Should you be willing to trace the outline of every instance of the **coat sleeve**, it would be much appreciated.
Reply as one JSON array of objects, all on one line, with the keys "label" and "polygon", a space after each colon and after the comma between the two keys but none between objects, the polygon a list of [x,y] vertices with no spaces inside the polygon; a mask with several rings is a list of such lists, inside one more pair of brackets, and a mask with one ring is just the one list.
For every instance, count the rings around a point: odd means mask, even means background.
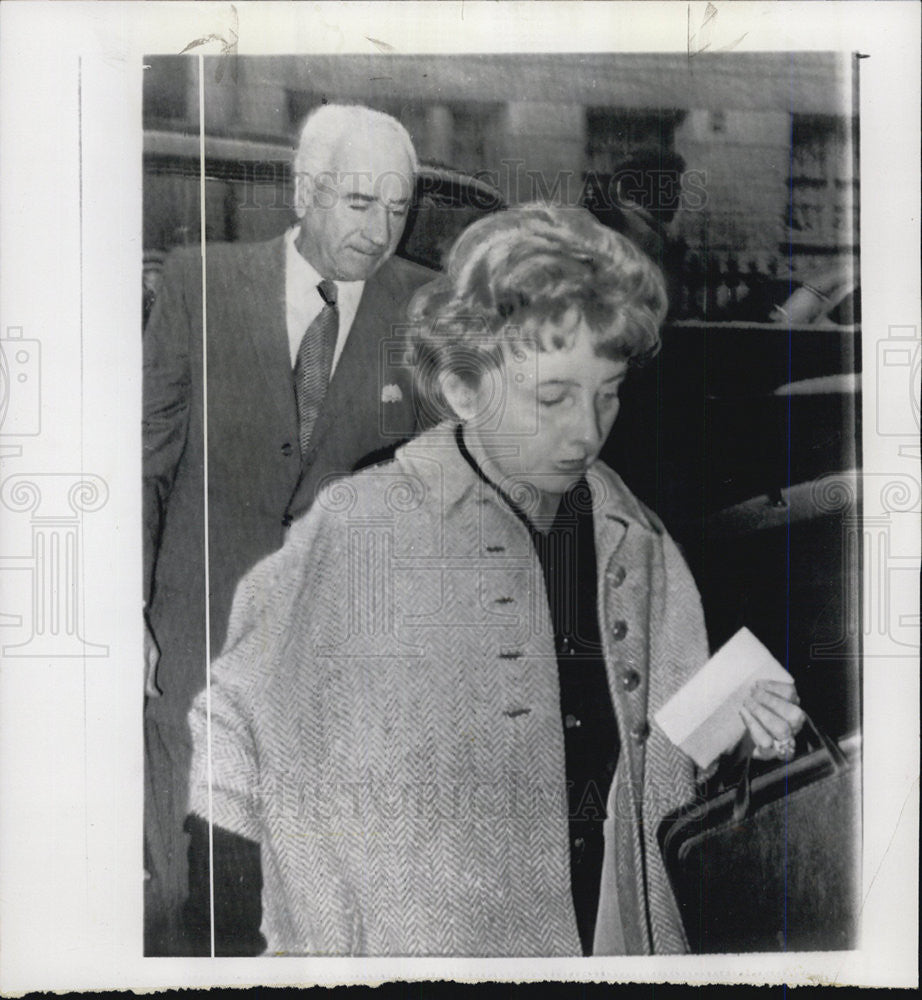
[{"label": "coat sleeve", "polygon": [[145,603],[149,605],[152,597],[154,572],[170,494],[186,443],[191,405],[190,343],[191,339],[190,318],[184,290],[183,256],[175,252],[167,259],[160,291],[151,316],[143,335],[143,405],[142,428],[143,456],[143,546]]},{"label": "coat sleeve", "polygon": [[260,734],[274,708],[267,700],[278,694],[279,684],[266,693],[274,680],[283,681],[293,664],[292,647],[308,641],[316,601],[308,599],[318,588],[318,575],[335,578],[329,571],[331,549],[338,543],[335,522],[318,506],[295,524],[283,548],[262,560],[241,581],[236,590],[223,652],[210,667],[210,684],[196,698],[188,716],[193,746],[188,813],[212,821],[227,831],[258,843],[261,839],[262,810],[261,791],[264,776],[260,771]]}]

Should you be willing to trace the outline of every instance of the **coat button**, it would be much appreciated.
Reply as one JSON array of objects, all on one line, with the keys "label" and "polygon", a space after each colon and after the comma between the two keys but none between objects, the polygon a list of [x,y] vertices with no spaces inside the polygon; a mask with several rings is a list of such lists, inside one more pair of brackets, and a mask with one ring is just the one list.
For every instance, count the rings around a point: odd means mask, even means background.
[{"label": "coat button", "polygon": [[621,674],[621,684],[623,689],[627,692],[633,692],[639,686],[641,678],[639,673],[635,670],[631,669],[626,669]]},{"label": "coat button", "polygon": [[638,744],[643,744],[647,739],[649,735],[649,726],[645,720],[635,725],[631,730],[631,738]]},{"label": "coat button", "polygon": [[293,518],[291,514],[285,514],[282,519],[282,526],[287,528],[290,527],[293,522]]},{"label": "coat button", "polygon": [[611,630],[614,640],[623,640],[627,633],[628,627],[626,621],[620,619],[613,622]]},{"label": "coat button", "polygon": [[581,721],[572,714],[567,714],[564,720],[565,728],[570,729],[581,727]]},{"label": "coat button", "polygon": [[626,571],[624,566],[620,565],[616,565],[608,570],[606,574],[606,579],[611,586],[618,587],[623,583],[626,576]]},{"label": "coat button", "polygon": [[293,445],[289,442],[285,442],[281,447],[281,451],[284,457],[288,457],[292,455],[293,451]]}]

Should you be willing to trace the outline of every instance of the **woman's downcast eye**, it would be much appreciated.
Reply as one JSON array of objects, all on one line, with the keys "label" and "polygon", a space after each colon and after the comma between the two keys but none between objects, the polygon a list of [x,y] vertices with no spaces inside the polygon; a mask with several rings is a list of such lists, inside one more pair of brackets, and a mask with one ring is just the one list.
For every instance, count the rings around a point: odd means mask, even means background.
[{"label": "woman's downcast eye", "polygon": [[[541,406],[546,407],[554,407],[563,404],[573,405],[574,399],[573,392],[563,391],[565,392],[545,393],[539,393],[538,401]],[[601,392],[596,396],[600,403],[605,406],[615,406],[619,401],[619,387]]]}]

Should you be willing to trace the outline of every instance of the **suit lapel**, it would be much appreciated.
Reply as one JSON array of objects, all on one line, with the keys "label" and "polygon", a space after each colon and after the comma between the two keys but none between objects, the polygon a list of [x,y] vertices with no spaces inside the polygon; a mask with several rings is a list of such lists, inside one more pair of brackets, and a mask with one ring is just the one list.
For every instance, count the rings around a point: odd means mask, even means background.
[{"label": "suit lapel", "polygon": [[236,280],[241,288],[247,288],[250,293],[238,297],[241,304],[241,326],[250,338],[267,387],[266,397],[277,409],[283,423],[297,436],[297,412],[294,397],[287,327],[285,289],[285,257],[284,238],[280,237],[267,243],[253,244],[250,252],[241,256]]}]

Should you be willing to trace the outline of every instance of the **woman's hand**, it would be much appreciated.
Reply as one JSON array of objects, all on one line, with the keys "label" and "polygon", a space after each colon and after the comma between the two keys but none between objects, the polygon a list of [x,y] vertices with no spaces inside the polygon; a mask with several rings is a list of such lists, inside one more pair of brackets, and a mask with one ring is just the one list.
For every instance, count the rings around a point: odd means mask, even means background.
[{"label": "woman's hand", "polygon": [[740,712],[754,745],[753,756],[758,759],[768,759],[777,758],[787,760],[793,758],[795,751],[794,740],[805,720],[805,713],[799,708],[799,701],[794,684],[774,681],[758,681],[752,688]]}]

